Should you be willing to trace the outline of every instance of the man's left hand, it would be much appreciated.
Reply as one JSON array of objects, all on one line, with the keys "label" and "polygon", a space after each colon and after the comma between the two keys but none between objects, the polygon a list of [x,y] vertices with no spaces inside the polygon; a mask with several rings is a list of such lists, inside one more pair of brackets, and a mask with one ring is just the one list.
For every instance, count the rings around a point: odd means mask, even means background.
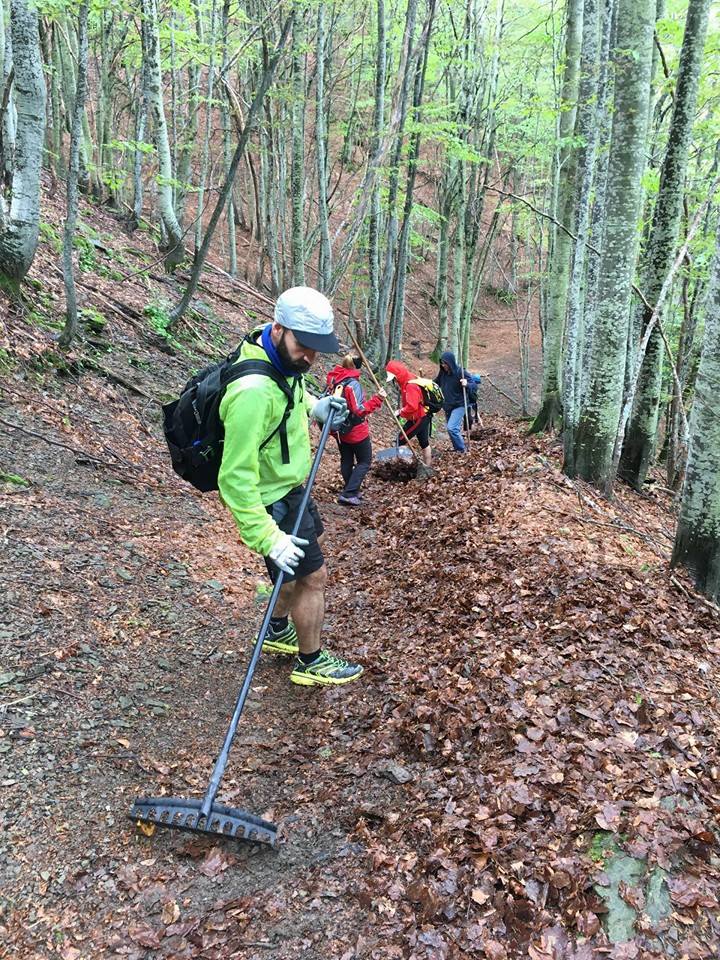
[{"label": "man's left hand", "polygon": [[464,387],[466,387],[468,382],[467,379],[463,378],[460,379],[460,384]]},{"label": "man's left hand", "polygon": [[324,424],[331,417],[331,429],[336,430],[343,424],[349,415],[349,409],[346,400],[342,398],[330,396],[326,396],[320,398],[314,405],[311,411],[311,416],[317,421]]}]

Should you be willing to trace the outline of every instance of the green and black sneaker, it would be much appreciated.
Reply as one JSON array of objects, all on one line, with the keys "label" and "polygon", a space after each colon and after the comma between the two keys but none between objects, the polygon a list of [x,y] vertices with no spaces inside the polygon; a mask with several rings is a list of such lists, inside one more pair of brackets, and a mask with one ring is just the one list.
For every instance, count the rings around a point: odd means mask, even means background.
[{"label": "green and black sneaker", "polygon": [[299,656],[290,677],[291,682],[301,685],[320,685],[343,684],[357,679],[363,674],[363,666],[349,662],[324,650],[322,650],[317,658],[311,664],[304,664]]},{"label": "green and black sneaker", "polygon": [[298,655],[299,649],[297,635],[295,627],[293,623],[289,621],[287,626],[278,632],[274,632],[272,624],[269,625],[263,644],[263,650],[265,651],[289,655]]}]

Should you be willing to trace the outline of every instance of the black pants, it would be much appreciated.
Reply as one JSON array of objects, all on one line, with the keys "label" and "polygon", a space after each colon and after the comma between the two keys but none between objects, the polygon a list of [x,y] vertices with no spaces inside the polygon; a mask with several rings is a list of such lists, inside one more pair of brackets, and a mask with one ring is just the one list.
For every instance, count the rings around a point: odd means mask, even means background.
[{"label": "black pants", "polygon": [[367,473],[370,468],[372,459],[372,446],[369,437],[356,443],[350,443],[339,440],[338,443],[340,451],[341,464],[340,468],[345,485],[343,492],[343,496],[356,496]]},{"label": "black pants", "polygon": [[429,445],[432,432],[432,414],[427,414],[420,420],[406,423],[404,427],[404,435],[400,434],[398,438],[398,445],[404,445],[406,442],[405,435],[411,439],[417,438],[421,449],[426,449]]},{"label": "black pants", "polygon": [[[301,538],[308,540],[308,545],[303,547],[304,555],[293,574],[284,574],[285,582],[301,579],[320,569],[324,563],[324,558],[317,538],[323,533],[323,524],[315,502],[310,498],[297,534]],[[297,518],[298,510],[304,491],[303,485],[290,490],[281,500],[267,506],[266,509],[283,532],[290,534]],[[274,583],[280,570],[267,556],[265,561],[270,579]]]}]

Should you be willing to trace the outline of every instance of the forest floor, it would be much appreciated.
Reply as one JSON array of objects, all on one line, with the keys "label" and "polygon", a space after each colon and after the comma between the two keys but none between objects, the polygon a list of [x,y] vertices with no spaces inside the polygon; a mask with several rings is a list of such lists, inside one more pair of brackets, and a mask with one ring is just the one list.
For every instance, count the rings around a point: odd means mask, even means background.
[{"label": "forest floor", "polygon": [[[717,956],[720,950],[718,833],[720,616],[668,563],[672,542],[672,502],[658,482],[641,495],[621,489],[612,504],[562,475],[556,442],[529,436],[513,402],[485,384],[480,395],[484,429],[466,457],[453,456],[440,429],[434,478],[393,484],[370,474],[363,507],[353,512],[337,505],[337,458],[329,451],[317,485],[330,569],[326,645],[366,665],[362,681],[333,691],[292,686],[287,658],[262,656],[219,798],[279,823],[283,842],[274,850],[160,831],[144,837],[127,816],[133,798],[161,793],[201,797],[233,706],[266,598],[264,564],[241,546],[215,495],[199,495],[173,478],[161,439],[158,401],[173,394],[191,369],[247,328],[249,307],[260,320],[267,308],[221,276],[205,282],[199,314],[171,334],[147,307],[174,296],[144,237],[123,238],[109,212],[94,213],[81,281],[88,308],[81,340],[68,359],[55,346],[61,289],[52,208],[24,309],[0,302],[0,472],[3,595],[0,599],[0,956],[80,960],[110,957],[311,960],[477,957],[542,960]],[[510,397],[518,396],[516,334],[507,309],[487,299],[473,349],[473,363]],[[410,327],[409,347],[426,351],[432,336],[422,322]],[[429,316],[419,278],[410,302],[417,317]],[[391,435],[381,414],[373,424],[376,440]]]}]

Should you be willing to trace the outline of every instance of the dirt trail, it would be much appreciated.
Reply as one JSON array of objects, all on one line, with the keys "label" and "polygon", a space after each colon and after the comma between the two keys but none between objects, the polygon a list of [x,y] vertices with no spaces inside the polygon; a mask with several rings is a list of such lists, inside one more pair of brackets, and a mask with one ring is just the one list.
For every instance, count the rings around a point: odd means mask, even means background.
[{"label": "dirt trail", "polygon": [[[666,568],[672,540],[672,508],[661,492],[640,497],[622,489],[613,505],[561,475],[554,441],[524,436],[515,406],[485,385],[480,394],[486,429],[468,457],[453,456],[439,428],[435,479],[398,486],[369,475],[364,508],[351,512],[337,505],[337,458],[329,449],[316,490],[326,524],[330,577],[326,643],[367,665],[363,681],[335,691],[294,688],[285,658],[262,657],[220,797],[280,823],[285,841],[276,852],[163,834],[144,838],[125,816],[135,795],[163,793],[201,796],[230,713],[262,610],[263,563],[243,549],[216,497],[196,495],[172,476],[161,440],[157,401],[175,392],[189,369],[236,339],[247,318],[229,308],[239,290],[220,279],[204,291],[202,337],[195,318],[173,334],[151,329],[144,308],[175,282],[159,278],[118,284],[101,273],[84,276],[86,303],[106,305],[109,321],[94,330],[84,322],[82,347],[67,359],[57,356],[53,327],[9,309],[0,320],[0,363],[7,364],[0,394],[0,540],[2,551],[0,702],[0,956],[73,960],[176,958],[441,960],[472,956],[503,960],[571,960],[716,956],[719,948],[717,835],[720,632],[718,613]],[[517,397],[516,332],[510,311],[493,300],[482,303],[471,364]],[[47,315],[61,299],[52,251],[43,247],[35,269]],[[432,334],[425,322],[408,325],[406,350],[426,357]],[[625,918],[609,941],[607,893]],[[416,316],[431,317],[419,285],[409,300]],[[372,420],[375,440],[389,439],[392,425],[380,416]],[[633,881],[610,879],[617,864],[630,865]],[[110,217],[98,210],[98,229],[111,230]]]}]

